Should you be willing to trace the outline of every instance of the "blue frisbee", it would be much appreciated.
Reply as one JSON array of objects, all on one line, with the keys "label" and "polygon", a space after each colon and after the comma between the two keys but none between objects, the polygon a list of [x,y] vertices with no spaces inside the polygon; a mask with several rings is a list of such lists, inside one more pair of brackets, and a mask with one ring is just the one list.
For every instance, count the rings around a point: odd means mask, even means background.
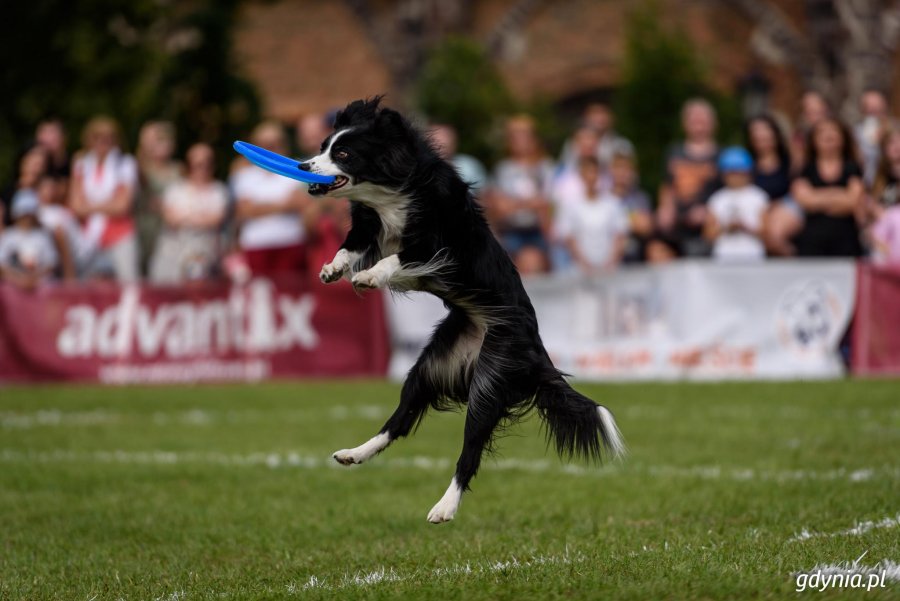
[{"label": "blue frisbee", "polygon": [[321,175],[302,170],[298,160],[286,157],[249,143],[237,140],[233,145],[234,149],[245,157],[251,162],[261,168],[279,175],[310,184],[332,184],[335,180],[335,176]]}]

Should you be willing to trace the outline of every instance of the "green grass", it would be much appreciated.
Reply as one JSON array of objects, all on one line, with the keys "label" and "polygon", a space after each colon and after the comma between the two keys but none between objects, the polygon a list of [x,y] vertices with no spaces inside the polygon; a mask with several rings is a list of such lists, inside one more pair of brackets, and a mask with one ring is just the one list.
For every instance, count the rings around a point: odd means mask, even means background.
[{"label": "green grass", "polygon": [[[900,528],[875,528],[861,534],[840,534],[863,520],[877,521],[900,514],[900,389],[897,381],[808,383],[596,385],[578,387],[615,411],[632,453],[624,464],[569,469],[546,451],[535,419],[513,428],[499,444],[500,456],[487,460],[453,523],[429,525],[424,517],[447,487],[461,442],[463,419],[459,414],[430,414],[415,437],[398,443],[364,467],[330,466],[331,451],[360,443],[376,432],[395,404],[399,387],[384,382],[284,383],[255,386],[145,388],[45,387],[0,389],[0,599],[388,599],[732,599],[797,597],[886,599],[900,597],[900,582],[879,591],[794,592],[793,572],[862,558],[861,564],[900,560]],[[802,530],[837,534],[791,541]]]}]

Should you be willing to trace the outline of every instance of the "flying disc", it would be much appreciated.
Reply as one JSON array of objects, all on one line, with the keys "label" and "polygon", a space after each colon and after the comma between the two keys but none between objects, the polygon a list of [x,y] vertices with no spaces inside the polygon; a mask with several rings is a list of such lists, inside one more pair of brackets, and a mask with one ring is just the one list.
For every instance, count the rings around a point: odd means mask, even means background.
[{"label": "flying disc", "polygon": [[299,160],[286,157],[252,144],[241,141],[235,141],[233,147],[236,151],[241,154],[254,164],[268,171],[309,184],[332,184],[335,180],[335,176],[329,176],[312,173],[301,169]]}]

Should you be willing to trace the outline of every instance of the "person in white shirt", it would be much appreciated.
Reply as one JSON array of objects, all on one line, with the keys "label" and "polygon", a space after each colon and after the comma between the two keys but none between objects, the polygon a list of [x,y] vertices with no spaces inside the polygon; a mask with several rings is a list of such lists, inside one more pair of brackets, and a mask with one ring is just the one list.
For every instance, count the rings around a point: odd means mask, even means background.
[{"label": "person in white shirt", "polygon": [[132,282],[138,280],[138,248],[132,212],[133,203],[138,187],[138,168],[135,158],[121,151],[119,146],[121,137],[117,121],[107,117],[95,117],[85,127],[83,138],[85,151],[74,164],[69,205],[74,214],[85,223],[86,236],[92,246],[98,249],[91,261],[88,271],[92,274],[107,273],[111,268],[119,282]]},{"label": "person in white shirt", "polygon": [[583,182],[580,194],[570,197],[569,201],[560,207],[560,214],[556,224],[557,234],[565,243],[579,269],[587,275],[609,270],[616,267],[622,261],[628,229],[628,218],[627,213],[619,198],[602,189],[600,183],[601,174],[599,160],[594,156],[585,156],[578,160],[579,172]]},{"label": "person in white shirt", "polygon": [[766,254],[761,235],[762,224],[769,200],[767,193],[752,183],[753,162],[749,152],[740,147],[732,147],[724,150],[719,157],[719,167],[725,187],[717,191],[709,198],[707,219],[704,230],[704,236],[713,243],[713,257],[718,260],[729,261],[756,261],[764,259]]},{"label": "person in white shirt", "polygon": [[228,194],[226,186],[221,182],[214,179],[215,154],[209,144],[199,143],[190,147],[186,154],[187,171],[186,178],[167,187],[163,193],[161,210],[164,223],[164,227],[156,243],[150,266],[150,280],[159,284],[175,284],[187,280],[203,279],[212,275],[219,257],[219,234],[228,206]]},{"label": "person in white shirt", "polygon": [[[251,165],[243,166],[233,174],[230,182],[236,201],[236,217],[240,226],[239,245],[253,276],[273,276],[279,274],[303,272],[306,267],[306,251],[307,229],[304,222],[313,223],[318,216],[318,207],[298,182]],[[268,121],[257,127],[251,138],[254,144],[280,154],[288,154],[287,140],[281,125]]]},{"label": "person in white shirt", "polygon": [[59,260],[54,241],[49,232],[42,228],[38,220],[39,201],[35,192],[29,189],[22,189],[14,195],[11,205],[11,217],[14,223],[0,234],[0,276],[3,280],[24,289],[33,289],[42,282],[53,277]]}]

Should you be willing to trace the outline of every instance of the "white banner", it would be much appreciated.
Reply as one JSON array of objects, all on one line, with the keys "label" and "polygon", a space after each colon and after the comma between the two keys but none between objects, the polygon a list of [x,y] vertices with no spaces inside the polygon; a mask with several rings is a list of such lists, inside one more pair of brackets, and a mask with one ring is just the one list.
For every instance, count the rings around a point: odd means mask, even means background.
[{"label": "white banner", "polygon": [[[855,290],[855,263],[851,260],[808,261],[798,260],[735,265],[701,261],[684,261],[663,266],[624,268],[608,275],[587,279],[575,276],[559,276],[529,279],[525,285],[535,307],[545,345],[558,368],[582,380],[649,379],[838,378],[845,372],[838,349],[852,313]],[[435,324],[446,312],[439,300],[423,294],[396,297],[388,305],[392,342],[391,377],[402,378],[427,340]]]}]

